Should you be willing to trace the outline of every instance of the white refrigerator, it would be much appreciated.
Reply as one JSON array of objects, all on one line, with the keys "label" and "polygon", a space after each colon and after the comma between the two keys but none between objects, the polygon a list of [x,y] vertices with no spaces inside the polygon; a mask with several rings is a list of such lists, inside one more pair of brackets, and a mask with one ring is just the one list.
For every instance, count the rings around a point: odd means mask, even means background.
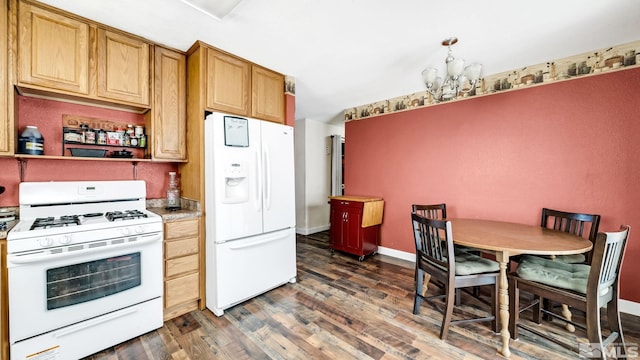
[{"label": "white refrigerator", "polygon": [[296,256],[293,128],[289,126],[215,112],[206,116],[204,125],[205,133],[205,194],[206,268],[206,307],[220,317],[226,309],[288,282],[296,282]]}]

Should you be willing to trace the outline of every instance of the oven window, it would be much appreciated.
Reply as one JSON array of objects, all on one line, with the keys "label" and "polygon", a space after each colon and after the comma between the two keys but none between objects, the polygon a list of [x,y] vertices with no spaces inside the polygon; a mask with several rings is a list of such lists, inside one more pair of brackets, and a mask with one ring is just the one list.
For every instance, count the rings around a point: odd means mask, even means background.
[{"label": "oven window", "polygon": [[47,309],[50,310],[85,302],[115,294],[140,285],[141,281],[140,252],[61,267],[47,270]]}]

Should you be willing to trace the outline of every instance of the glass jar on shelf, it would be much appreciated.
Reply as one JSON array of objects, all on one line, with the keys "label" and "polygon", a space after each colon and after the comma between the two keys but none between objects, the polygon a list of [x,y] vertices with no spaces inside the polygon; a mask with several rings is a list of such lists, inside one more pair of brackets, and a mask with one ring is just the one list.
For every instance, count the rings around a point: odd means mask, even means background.
[{"label": "glass jar on shelf", "polygon": [[102,129],[96,129],[96,144],[101,145],[105,145],[107,144],[107,140],[106,131]]},{"label": "glass jar on shelf", "polygon": [[180,190],[178,184],[178,180],[176,176],[176,172],[169,172],[169,180],[167,192],[166,205],[166,210],[175,210],[180,209]]}]

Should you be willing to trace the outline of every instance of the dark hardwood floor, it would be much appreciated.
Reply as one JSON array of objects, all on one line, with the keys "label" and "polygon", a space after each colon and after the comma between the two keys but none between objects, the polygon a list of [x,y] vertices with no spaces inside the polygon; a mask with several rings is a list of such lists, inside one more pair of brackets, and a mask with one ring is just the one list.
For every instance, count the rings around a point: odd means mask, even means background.
[{"label": "dark hardwood floor", "polygon": [[[361,263],[357,257],[341,253],[331,254],[328,244],[328,234],[324,232],[307,236],[298,236],[298,283],[285,285],[227,310],[223,317],[217,317],[207,310],[195,311],[166,322],[162,328],[103,351],[87,358],[93,360],[118,360],[172,359],[179,360],[214,359],[501,359],[497,352],[501,338],[489,329],[489,323],[474,323],[451,327],[448,338],[445,342],[438,338],[441,315],[428,304],[422,304],[421,315],[413,315],[413,263],[379,255],[368,257]],[[576,359],[579,355],[524,330],[520,331],[520,339],[511,342],[512,359]],[[636,346],[640,341],[640,322],[637,317],[624,315],[623,324],[627,345]],[[585,341],[583,330],[577,329],[575,335],[568,334],[558,322],[539,325],[540,331],[558,333],[560,337],[572,342]],[[473,306],[462,306],[462,311],[454,314],[461,316],[478,313],[471,296],[464,293],[463,302]],[[430,283],[428,291],[438,291]]]}]

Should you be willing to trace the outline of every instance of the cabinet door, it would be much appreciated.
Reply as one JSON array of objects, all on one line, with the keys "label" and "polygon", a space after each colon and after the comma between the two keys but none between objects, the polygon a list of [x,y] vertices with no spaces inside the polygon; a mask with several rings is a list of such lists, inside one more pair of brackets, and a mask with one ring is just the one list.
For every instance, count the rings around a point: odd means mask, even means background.
[{"label": "cabinet door", "polygon": [[330,242],[332,247],[338,249],[342,248],[344,246],[343,231],[344,213],[343,209],[339,205],[335,205],[333,200],[330,207]]},{"label": "cabinet door", "polygon": [[186,160],[186,58],[183,54],[156,46],[154,58],[154,88],[153,121],[151,125],[152,137],[151,141],[152,147],[152,155],[154,159],[171,160]]},{"label": "cabinet door", "polygon": [[149,106],[150,76],[150,65],[149,44],[137,39],[99,28],[97,32],[98,42],[97,71],[97,95],[101,98],[130,102],[145,106]]},{"label": "cabinet door", "polygon": [[252,69],[252,93],[251,116],[255,118],[281,123],[285,123],[285,117],[284,106],[285,102],[284,89],[284,75],[269,70],[253,64]]},{"label": "cabinet door", "polygon": [[86,95],[89,91],[89,78],[88,74],[89,60],[89,25],[85,23],[45,10],[24,2],[19,2],[19,8],[18,77],[18,83],[23,84],[29,84]]},{"label": "cabinet door", "polygon": [[14,137],[13,128],[13,117],[9,113],[9,94],[13,91],[9,85],[8,75],[9,74],[7,53],[8,55],[8,41],[7,0],[0,0],[0,155],[13,155],[14,151],[13,141]]},{"label": "cabinet door", "polygon": [[361,254],[363,250],[362,243],[362,232],[361,228],[362,218],[362,208],[358,209],[356,208],[350,207],[345,209],[346,214],[345,219],[346,217],[345,225],[343,230],[345,239],[344,246],[348,251],[352,251],[357,254]]},{"label": "cabinet door", "polygon": [[250,116],[249,108],[250,104],[249,100],[250,88],[250,64],[243,60],[221,52],[211,49],[207,49],[206,103],[208,108],[239,115]]}]

